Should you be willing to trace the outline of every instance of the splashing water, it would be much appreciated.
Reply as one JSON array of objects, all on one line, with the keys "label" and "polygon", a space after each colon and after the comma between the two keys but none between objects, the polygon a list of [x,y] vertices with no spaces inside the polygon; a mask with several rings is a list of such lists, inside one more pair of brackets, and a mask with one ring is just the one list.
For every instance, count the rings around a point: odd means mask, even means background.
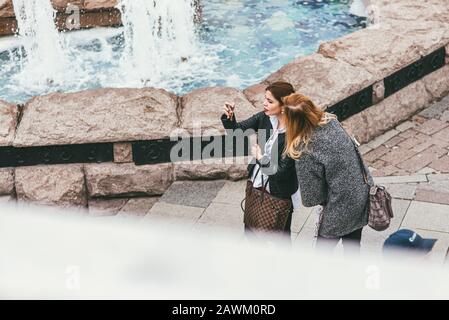
[{"label": "splashing water", "polygon": [[125,48],[120,64],[127,82],[137,85],[139,81],[145,84],[151,83],[155,84],[163,80],[167,71],[176,69],[180,62],[187,62],[197,52],[194,23],[194,13],[192,0],[178,0],[175,5],[171,0],[148,1],[144,0],[121,0],[119,7],[122,14],[122,20],[124,27]]},{"label": "splashing water", "polygon": [[121,0],[117,6],[122,14],[123,28],[99,28],[58,33],[54,25],[54,11],[49,0],[14,0],[14,5],[20,28],[20,36],[0,38],[0,99],[15,103],[21,103],[32,97],[57,91],[70,92],[103,87],[156,87],[183,94],[197,88],[209,86],[230,86],[242,89],[260,81],[296,57],[310,54],[316,50],[320,42],[333,39],[364,27],[364,20],[349,13],[349,3],[336,0],[297,0],[293,1],[275,0]]},{"label": "splashing water", "polygon": [[350,11],[352,14],[363,17],[367,17],[367,10],[368,4],[369,4],[367,0],[353,0],[351,4]]},{"label": "splashing water", "polygon": [[54,24],[54,18],[55,12],[49,0],[13,0],[15,14],[17,18],[19,36],[22,42],[25,59],[21,60],[21,71],[16,75],[16,79],[19,84],[25,87],[35,87],[48,86],[62,84],[66,77],[65,72],[68,66],[67,54],[62,40]]}]

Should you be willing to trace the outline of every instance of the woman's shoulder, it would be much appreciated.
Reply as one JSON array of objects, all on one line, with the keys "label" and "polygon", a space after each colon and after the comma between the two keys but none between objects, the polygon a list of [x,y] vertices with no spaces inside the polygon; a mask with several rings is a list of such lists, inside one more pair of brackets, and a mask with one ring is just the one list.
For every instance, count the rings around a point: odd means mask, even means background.
[{"label": "woman's shoulder", "polygon": [[332,119],[329,121],[316,129],[312,137],[312,142],[317,142],[330,140],[334,140],[336,136],[340,136],[343,132],[343,129],[340,123],[337,119]]},{"label": "woman's shoulder", "polygon": [[310,144],[310,149],[313,150],[312,153],[319,158],[321,154],[325,154],[328,157],[330,153],[336,156],[341,152],[341,148],[345,146],[350,144],[350,140],[349,136],[343,128],[339,121],[336,119],[332,119],[327,123],[320,127],[316,129],[311,139]]},{"label": "woman's shoulder", "polygon": [[265,118],[269,119],[269,118],[265,113],[264,111],[260,111],[260,112],[255,113],[254,116],[260,118]]}]

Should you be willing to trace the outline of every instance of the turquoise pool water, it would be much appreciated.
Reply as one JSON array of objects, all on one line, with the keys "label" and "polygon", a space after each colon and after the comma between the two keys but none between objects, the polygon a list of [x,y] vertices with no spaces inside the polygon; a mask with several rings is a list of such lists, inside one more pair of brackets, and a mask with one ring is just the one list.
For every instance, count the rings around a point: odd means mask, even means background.
[{"label": "turquoise pool water", "polygon": [[151,86],[163,88],[178,94],[183,94],[197,88],[209,86],[230,86],[242,89],[260,81],[296,57],[305,55],[315,52],[321,42],[339,37],[365,27],[364,19],[349,14],[349,1],[338,1],[244,0],[203,0],[197,10],[198,21],[195,27],[195,34],[198,50],[193,56],[161,71],[162,78],[133,78],[133,70],[123,70],[124,48],[125,37],[122,28],[80,31],[64,34],[67,55],[70,62],[67,66],[63,81],[33,79],[33,75],[19,75],[22,71],[26,55],[17,38],[0,39],[0,99],[16,103],[23,102],[33,96],[57,91],[62,92],[70,92],[99,87],[134,87]]}]

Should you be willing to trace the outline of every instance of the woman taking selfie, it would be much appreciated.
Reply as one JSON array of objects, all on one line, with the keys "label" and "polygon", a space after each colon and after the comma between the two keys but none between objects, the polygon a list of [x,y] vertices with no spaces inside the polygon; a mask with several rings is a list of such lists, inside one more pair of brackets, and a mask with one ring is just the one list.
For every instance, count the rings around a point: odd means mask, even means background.
[{"label": "woman taking selfie", "polygon": [[[336,245],[341,238],[345,247],[351,246],[359,248],[363,227],[368,224],[368,207],[369,187],[365,181],[361,158],[359,156],[354,142],[340,124],[334,115],[322,111],[306,96],[299,94],[292,94],[284,99],[286,122],[286,143],[285,154],[296,160],[297,173],[303,205],[307,207],[322,205],[319,226],[317,233],[317,246]],[[368,175],[368,179],[372,184],[372,177]]]},{"label": "woman taking selfie", "polygon": [[[252,130],[259,134],[265,130],[264,138],[259,142],[261,146],[257,144],[252,148],[252,155],[256,159],[256,163],[250,163],[248,167],[248,175],[254,188],[270,194],[271,196],[290,201],[290,207],[287,220],[283,231],[290,235],[291,220],[293,211],[292,196],[298,190],[298,184],[295,169],[295,164],[294,160],[287,156],[281,156],[285,146],[285,121],[284,106],[281,99],[295,92],[291,84],[284,82],[277,82],[268,86],[265,91],[264,110],[241,122],[237,122],[235,114],[235,104],[226,104],[224,107],[224,114],[221,119],[226,130]],[[246,224],[245,226],[246,232],[250,229]]]}]

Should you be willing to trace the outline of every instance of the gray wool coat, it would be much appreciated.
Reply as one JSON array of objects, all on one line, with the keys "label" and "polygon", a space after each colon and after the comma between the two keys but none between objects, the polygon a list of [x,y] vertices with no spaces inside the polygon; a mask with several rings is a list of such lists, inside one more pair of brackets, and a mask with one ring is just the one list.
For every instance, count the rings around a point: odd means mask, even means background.
[{"label": "gray wool coat", "polygon": [[[323,205],[323,212],[322,221],[319,231],[320,236],[328,238],[337,238],[348,234],[367,225],[368,221],[368,207],[369,187],[365,182],[362,169],[362,165],[357,154],[357,150],[352,140],[337,120],[332,120],[327,124],[315,130],[307,149],[296,162],[297,173],[303,205],[309,207]],[[367,170],[369,182],[373,183],[372,177]]]}]

